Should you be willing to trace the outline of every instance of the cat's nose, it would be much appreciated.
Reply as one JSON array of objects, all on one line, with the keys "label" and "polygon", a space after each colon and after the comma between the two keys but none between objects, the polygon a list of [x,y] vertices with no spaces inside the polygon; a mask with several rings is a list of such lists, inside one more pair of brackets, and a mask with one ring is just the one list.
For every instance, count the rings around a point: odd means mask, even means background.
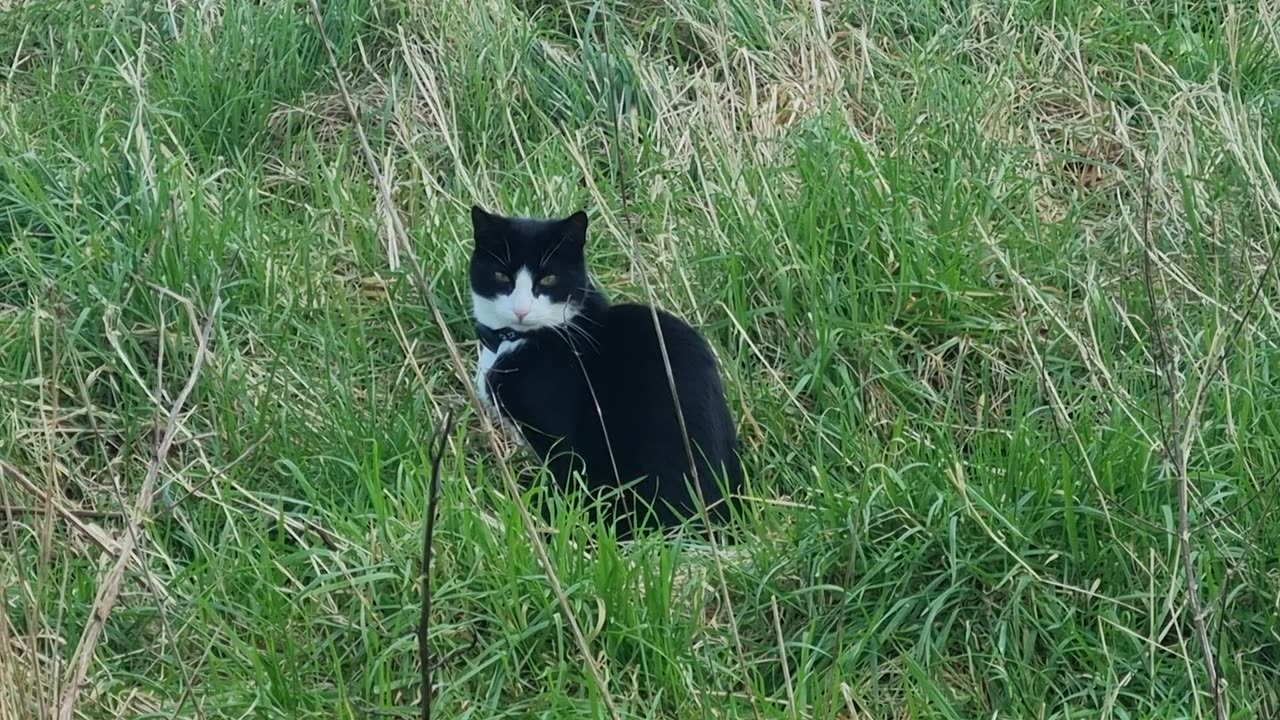
[{"label": "cat's nose", "polygon": [[518,321],[523,322],[524,318],[528,315],[530,311],[528,308],[524,310],[514,310],[514,314],[516,315]]}]

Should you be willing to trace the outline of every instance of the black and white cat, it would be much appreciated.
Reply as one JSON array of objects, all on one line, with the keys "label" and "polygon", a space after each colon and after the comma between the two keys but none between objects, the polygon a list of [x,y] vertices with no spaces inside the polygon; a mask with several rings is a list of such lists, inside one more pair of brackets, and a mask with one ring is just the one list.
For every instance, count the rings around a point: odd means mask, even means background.
[{"label": "black and white cat", "polygon": [[[542,458],[563,490],[577,471],[594,492],[628,486],[608,508],[619,537],[630,537],[633,527],[668,527],[698,516],[697,494],[650,308],[636,304],[611,305],[589,277],[584,254],[588,217],[581,211],[561,220],[503,217],[473,206],[474,247],[470,267],[473,308],[481,347],[476,380],[479,397]],[[725,399],[717,364],[708,344],[695,329],[670,313],[657,312],[695,462],[696,476],[713,522],[728,517],[726,492],[738,493],[742,482],[735,427]]]}]

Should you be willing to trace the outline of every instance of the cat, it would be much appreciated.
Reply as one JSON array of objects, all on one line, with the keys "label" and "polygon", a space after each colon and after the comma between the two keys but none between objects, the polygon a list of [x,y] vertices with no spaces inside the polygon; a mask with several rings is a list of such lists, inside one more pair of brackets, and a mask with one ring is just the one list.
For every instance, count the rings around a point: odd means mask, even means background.
[{"label": "cat", "polygon": [[[628,303],[612,305],[589,276],[585,258],[588,217],[581,211],[562,219],[508,217],[471,207],[474,242],[469,271],[476,332],[481,345],[476,378],[476,391],[483,404],[543,460],[559,488],[567,491],[576,472],[594,494],[627,486],[603,504],[618,538],[627,539],[639,528],[670,529],[690,518],[695,525],[700,517],[697,493],[650,306]],[[658,318],[693,455],[697,481],[713,524],[729,518],[729,506],[743,485],[737,435],[712,349],[698,331],[672,314],[658,310]]]}]

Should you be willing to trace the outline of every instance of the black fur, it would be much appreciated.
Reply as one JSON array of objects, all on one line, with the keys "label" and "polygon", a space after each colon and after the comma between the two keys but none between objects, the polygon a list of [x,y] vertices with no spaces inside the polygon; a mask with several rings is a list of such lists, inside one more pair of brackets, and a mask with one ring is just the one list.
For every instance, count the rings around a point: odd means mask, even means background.
[{"label": "black fur", "polygon": [[[522,344],[499,357],[483,379],[499,413],[519,428],[528,444],[546,462],[561,489],[569,487],[574,470],[582,474],[592,491],[607,491],[637,480],[608,506],[619,537],[629,537],[634,526],[667,527],[698,516],[697,498],[650,307],[637,304],[610,305],[588,276],[584,256],[586,217],[582,212],[561,221],[496,217],[476,208],[472,211],[476,242],[471,265],[472,292],[485,299],[511,291],[493,278],[496,270],[512,277],[524,266],[534,275],[556,274],[561,281],[545,291],[578,312],[568,323],[531,330],[518,328]],[[727,518],[729,504],[720,488],[738,493],[742,482],[735,430],[713,353],[704,338],[687,323],[664,311],[657,312],[695,461],[697,478],[713,522]]]}]

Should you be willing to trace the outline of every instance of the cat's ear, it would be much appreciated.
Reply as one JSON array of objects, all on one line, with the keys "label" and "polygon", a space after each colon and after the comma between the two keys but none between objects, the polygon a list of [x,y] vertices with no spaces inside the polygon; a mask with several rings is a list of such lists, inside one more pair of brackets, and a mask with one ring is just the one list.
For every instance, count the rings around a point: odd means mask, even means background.
[{"label": "cat's ear", "polygon": [[470,212],[472,221],[474,238],[477,242],[481,242],[491,237],[495,232],[497,225],[497,220],[495,216],[488,212],[478,205],[473,205]]},{"label": "cat's ear", "polygon": [[588,217],[585,211],[578,211],[562,221],[562,225],[564,233],[564,239],[573,245],[579,247],[584,247],[586,240],[586,234],[588,223]]}]

